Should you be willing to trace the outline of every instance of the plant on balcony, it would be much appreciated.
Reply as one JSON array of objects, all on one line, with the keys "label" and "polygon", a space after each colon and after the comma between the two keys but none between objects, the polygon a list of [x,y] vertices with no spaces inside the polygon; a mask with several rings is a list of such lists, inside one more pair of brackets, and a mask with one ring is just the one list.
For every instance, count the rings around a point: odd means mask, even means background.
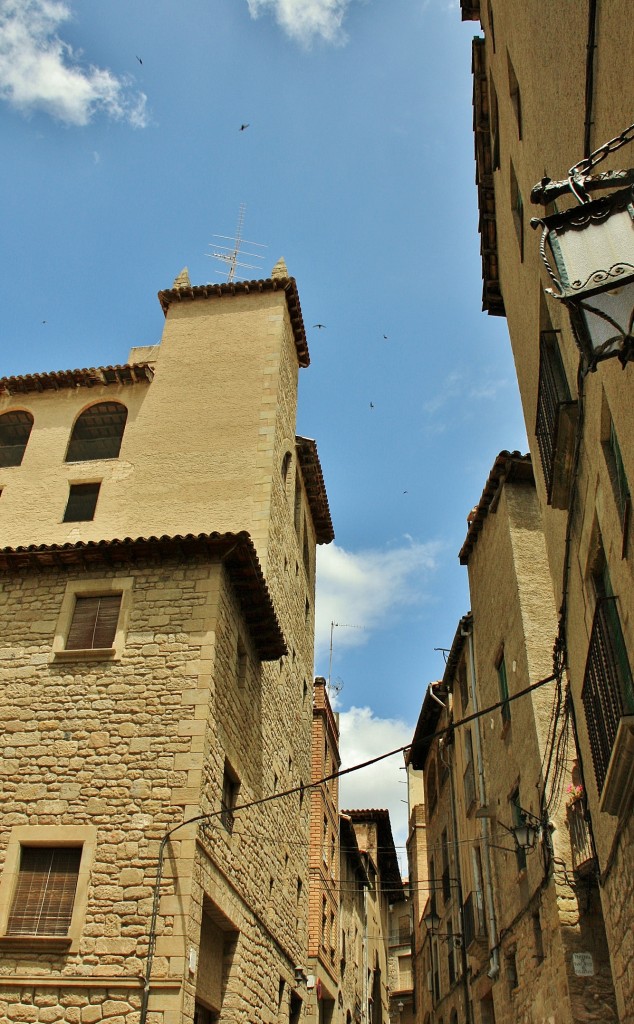
[{"label": "plant on balcony", "polygon": [[571,806],[580,801],[584,797],[585,793],[583,785],[570,783],[566,790],[567,795],[566,802],[566,806]]}]

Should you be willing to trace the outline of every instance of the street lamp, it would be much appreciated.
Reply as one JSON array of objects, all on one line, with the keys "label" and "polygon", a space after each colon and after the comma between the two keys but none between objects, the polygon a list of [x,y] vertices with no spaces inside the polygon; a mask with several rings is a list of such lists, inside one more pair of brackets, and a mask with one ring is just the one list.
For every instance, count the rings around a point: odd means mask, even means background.
[{"label": "street lamp", "polygon": [[[593,177],[586,173],[601,159],[633,138],[634,126],[627,130],[571,169],[567,182],[552,182],[545,178],[532,190],[531,201],[545,205],[566,191],[572,192],[579,201],[578,206],[530,221],[533,227],[542,226],[540,253],[555,288],[548,288],[549,294],[564,302],[569,309],[578,344],[585,359],[587,370],[595,370],[598,362],[616,356],[623,365],[634,358],[634,190],[632,171],[616,171]],[[628,185],[592,201],[587,194],[590,190],[619,185],[626,181]]]},{"label": "street lamp", "polygon": [[439,931],[441,920],[438,914],[435,911],[431,910],[423,916],[423,922],[427,930],[430,935],[448,942],[451,942],[456,949],[462,947],[462,943],[463,937],[461,933],[443,933]]}]

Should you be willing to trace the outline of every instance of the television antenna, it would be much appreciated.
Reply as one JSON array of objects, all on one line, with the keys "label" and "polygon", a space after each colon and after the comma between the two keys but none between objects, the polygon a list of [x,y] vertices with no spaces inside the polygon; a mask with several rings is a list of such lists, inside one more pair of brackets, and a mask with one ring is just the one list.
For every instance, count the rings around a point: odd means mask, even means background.
[{"label": "television antenna", "polygon": [[213,238],[224,239],[234,245],[226,245],[213,242],[209,244],[216,245],[216,251],[205,255],[220,261],[227,267],[227,282],[232,282],[236,275],[236,268],[241,267],[261,271],[261,264],[251,264],[241,261],[238,257],[243,255],[263,261],[265,255],[246,251],[243,253],[240,248],[243,243],[260,248],[268,247],[259,243],[251,242],[242,238],[242,230],[246,205],[242,203],[239,209],[238,225],[235,237],[213,234]]},{"label": "television antenna", "polygon": [[[365,626],[353,624],[348,624],[331,621],[330,628],[330,638],[329,667],[327,684],[329,691],[332,687],[331,679],[333,651],[333,632],[335,628],[360,629],[365,631]],[[342,687],[336,691],[338,693]]]}]

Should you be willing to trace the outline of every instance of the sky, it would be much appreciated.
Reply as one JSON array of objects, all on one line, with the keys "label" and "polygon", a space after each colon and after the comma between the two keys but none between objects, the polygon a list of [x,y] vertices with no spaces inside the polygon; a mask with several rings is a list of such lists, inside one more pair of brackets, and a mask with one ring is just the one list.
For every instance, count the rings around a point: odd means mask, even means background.
[{"label": "sky", "polygon": [[[224,280],[226,269],[209,255],[225,236],[235,236],[242,204],[246,249],[263,256],[243,277],[267,277],[281,256],[297,281],[312,363],[300,373],[298,433],[317,440],[336,537],[332,545],[318,549],[316,674],[327,676],[340,718],[344,768],[410,742],[428,683],[441,677],[459,618],[469,610],[466,570],[457,563],[469,511],[478,501],[496,455],[503,449],[526,451],[526,438],[505,321],[480,312],[482,286],[472,125],[471,40],[479,24],[462,21],[456,0],[106,0],[0,0],[0,205],[1,375],[125,363],[130,346],[158,343],[164,321],[156,296],[187,265],[194,284]],[[341,807],[388,807],[400,854],[406,837],[406,788],[401,755],[344,779]]]}]

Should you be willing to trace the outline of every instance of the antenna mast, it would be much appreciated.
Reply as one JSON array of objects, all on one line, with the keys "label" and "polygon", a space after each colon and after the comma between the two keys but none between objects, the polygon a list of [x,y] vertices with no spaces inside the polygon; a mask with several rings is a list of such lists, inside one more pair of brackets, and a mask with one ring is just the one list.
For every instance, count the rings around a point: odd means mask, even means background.
[{"label": "antenna mast", "polygon": [[[240,204],[237,229],[235,237],[213,234],[214,238],[223,239],[232,242],[232,246],[214,243],[218,251],[214,251],[205,255],[223,262],[227,268],[227,283],[234,281],[237,267],[244,267],[249,269],[261,271],[261,265],[257,264],[253,265],[240,261],[238,257],[244,254],[239,250],[243,241],[247,244],[261,248],[266,248],[266,245],[248,241],[242,239],[242,231],[246,204]],[[264,261],[264,255],[245,251],[244,255]]]}]

